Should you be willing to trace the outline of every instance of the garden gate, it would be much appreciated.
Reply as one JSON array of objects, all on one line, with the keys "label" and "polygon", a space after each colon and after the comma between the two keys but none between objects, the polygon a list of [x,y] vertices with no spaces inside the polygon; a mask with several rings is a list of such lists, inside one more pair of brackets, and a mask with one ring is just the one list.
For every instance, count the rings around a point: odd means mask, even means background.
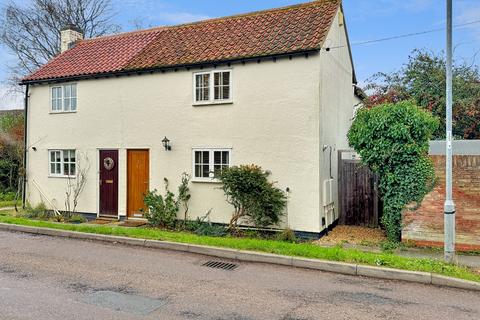
[{"label": "garden gate", "polygon": [[378,193],[378,177],[366,166],[361,163],[360,158],[354,151],[348,150],[338,150],[338,174],[339,220],[339,224],[364,226],[373,227],[378,227],[381,213],[382,212],[381,203]]}]

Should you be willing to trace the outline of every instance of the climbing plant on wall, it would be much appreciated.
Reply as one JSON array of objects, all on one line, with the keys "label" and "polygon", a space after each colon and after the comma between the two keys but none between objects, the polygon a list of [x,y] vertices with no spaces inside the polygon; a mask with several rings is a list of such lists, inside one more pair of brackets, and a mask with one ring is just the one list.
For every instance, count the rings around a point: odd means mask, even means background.
[{"label": "climbing plant on wall", "polygon": [[428,155],[429,141],[439,125],[438,119],[432,116],[430,112],[421,109],[412,102],[405,101],[394,104],[384,104],[371,109],[365,108],[358,112],[348,133],[349,144],[360,154],[363,163],[367,165],[375,172],[379,174],[380,180],[379,186],[384,206],[382,220],[382,224],[390,241],[399,241],[401,234],[401,217],[402,211],[406,205],[412,202],[420,202],[433,186],[434,180],[434,170],[433,165]]}]

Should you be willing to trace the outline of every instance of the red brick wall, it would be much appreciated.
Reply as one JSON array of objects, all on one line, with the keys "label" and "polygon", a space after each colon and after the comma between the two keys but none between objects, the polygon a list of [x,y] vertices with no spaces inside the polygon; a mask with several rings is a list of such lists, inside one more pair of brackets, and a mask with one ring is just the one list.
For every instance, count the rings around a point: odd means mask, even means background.
[{"label": "red brick wall", "polygon": [[[467,155],[469,156],[456,155],[453,160],[453,196],[456,206],[456,241],[458,250],[480,250],[480,156]],[[406,210],[404,216],[404,224],[402,234],[402,241],[412,241],[418,245],[439,246],[443,246],[443,209],[445,190],[445,156],[440,156],[436,155],[431,157],[434,162],[437,180],[434,190],[427,195],[417,210],[413,211]]]}]

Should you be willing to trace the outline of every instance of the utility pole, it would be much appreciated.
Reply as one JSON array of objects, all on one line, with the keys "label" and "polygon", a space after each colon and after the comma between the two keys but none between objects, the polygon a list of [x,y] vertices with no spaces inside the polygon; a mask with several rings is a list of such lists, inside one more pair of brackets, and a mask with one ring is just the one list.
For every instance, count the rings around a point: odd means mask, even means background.
[{"label": "utility pole", "polygon": [[453,53],[452,48],[452,0],[447,0],[447,19],[446,70],[446,196],[444,206],[444,257],[446,262],[452,263],[455,259],[455,205],[452,196],[452,112],[452,57]]}]

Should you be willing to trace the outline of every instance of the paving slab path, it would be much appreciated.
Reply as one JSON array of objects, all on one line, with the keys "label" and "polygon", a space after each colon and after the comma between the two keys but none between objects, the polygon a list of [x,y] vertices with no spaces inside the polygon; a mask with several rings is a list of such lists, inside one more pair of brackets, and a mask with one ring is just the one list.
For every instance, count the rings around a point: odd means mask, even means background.
[{"label": "paving slab path", "polygon": [[204,267],[204,263],[215,258],[193,254],[30,234],[0,231],[0,319],[207,319],[286,319],[290,320],[311,319],[477,319],[480,312],[480,294],[476,292],[411,283],[356,277],[288,267],[225,260],[239,265],[232,270]]}]

